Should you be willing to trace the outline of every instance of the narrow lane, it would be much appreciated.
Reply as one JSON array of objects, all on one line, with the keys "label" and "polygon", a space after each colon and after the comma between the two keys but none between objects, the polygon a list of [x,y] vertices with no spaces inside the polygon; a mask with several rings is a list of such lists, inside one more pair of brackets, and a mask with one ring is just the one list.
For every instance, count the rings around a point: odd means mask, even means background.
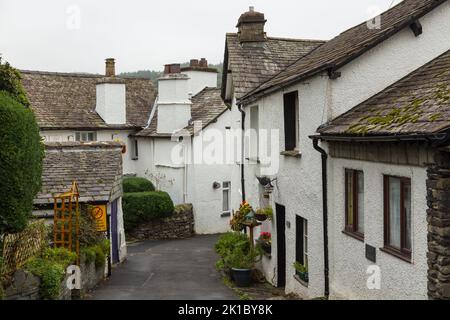
[{"label": "narrow lane", "polygon": [[217,240],[218,235],[209,235],[205,236],[197,236],[189,239],[177,240],[146,241],[128,247],[128,257],[127,261],[115,268],[111,277],[99,286],[88,298],[96,300],[198,300],[204,299],[211,300],[234,300],[238,298],[234,292],[223,284],[214,265],[217,257],[213,249],[214,244]]}]

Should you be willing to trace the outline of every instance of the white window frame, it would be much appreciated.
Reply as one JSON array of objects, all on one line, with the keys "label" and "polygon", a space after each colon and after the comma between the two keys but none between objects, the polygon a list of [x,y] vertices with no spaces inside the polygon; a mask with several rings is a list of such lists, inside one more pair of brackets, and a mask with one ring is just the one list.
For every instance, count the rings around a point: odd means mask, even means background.
[{"label": "white window frame", "polygon": [[[97,135],[95,131],[79,131],[75,132],[75,141],[82,142],[88,142],[97,141]],[[89,135],[92,134],[92,140],[89,139]]]},{"label": "white window frame", "polygon": [[[230,215],[231,213],[231,181],[226,181],[222,182],[222,215]],[[224,210],[223,205],[223,201],[224,201],[223,197],[224,191],[226,191],[228,195],[228,210],[226,211]],[[224,185],[228,184],[227,185],[227,186]]]}]

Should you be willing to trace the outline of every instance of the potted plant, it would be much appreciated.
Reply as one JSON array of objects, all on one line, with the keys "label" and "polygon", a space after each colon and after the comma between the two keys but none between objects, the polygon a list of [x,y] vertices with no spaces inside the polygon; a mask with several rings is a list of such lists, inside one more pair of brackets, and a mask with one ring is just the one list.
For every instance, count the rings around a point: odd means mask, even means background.
[{"label": "potted plant", "polygon": [[295,262],[294,265],[293,265],[296,271],[296,273],[300,279],[306,282],[309,282],[308,267],[298,262]]},{"label": "potted plant", "polygon": [[244,229],[247,216],[253,210],[249,203],[247,202],[243,202],[240,206],[239,210],[234,213],[232,218],[230,222],[231,229],[234,231],[240,231]]},{"label": "potted plant", "polygon": [[232,277],[237,287],[246,287],[250,286],[251,282],[251,273],[257,257],[258,255],[256,251],[251,249],[247,252],[237,249],[239,250],[234,250],[228,258],[228,262],[232,268]]},{"label": "potted plant", "polygon": [[259,237],[257,241],[259,245],[264,252],[268,254],[271,254],[271,233],[269,232],[261,232]]},{"label": "potted plant", "polygon": [[269,220],[271,221],[273,217],[273,211],[272,207],[269,206],[265,208],[261,208],[256,211],[255,216],[258,221],[264,221]]}]

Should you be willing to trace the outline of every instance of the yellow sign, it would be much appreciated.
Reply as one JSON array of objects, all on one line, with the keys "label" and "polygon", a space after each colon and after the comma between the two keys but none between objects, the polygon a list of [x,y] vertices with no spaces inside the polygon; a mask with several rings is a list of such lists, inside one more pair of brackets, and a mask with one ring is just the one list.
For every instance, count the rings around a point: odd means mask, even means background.
[{"label": "yellow sign", "polygon": [[95,205],[92,207],[91,214],[94,219],[95,219],[96,223],[97,231],[103,232],[107,231],[107,218],[106,205]]}]

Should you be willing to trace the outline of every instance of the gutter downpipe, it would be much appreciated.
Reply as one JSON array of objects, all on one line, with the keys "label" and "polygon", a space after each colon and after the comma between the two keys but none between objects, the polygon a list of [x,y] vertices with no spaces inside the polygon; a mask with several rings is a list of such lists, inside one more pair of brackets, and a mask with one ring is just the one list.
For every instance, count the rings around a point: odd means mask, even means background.
[{"label": "gutter downpipe", "polygon": [[329,265],[328,242],[328,214],[327,179],[327,160],[328,156],[325,150],[321,148],[318,144],[318,138],[313,136],[313,145],[314,149],[321,153],[322,163],[322,189],[323,211],[323,221],[324,253],[324,275],[325,279],[324,288],[324,294],[327,299],[329,296]]},{"label": "gutter downpipe", "polygon": [[242,104],[238,104],[238,109],[241,113],[241,130],[242,128],[241,137],[241,180],[242,200],[243,204],[246,200],[245,186],[244,163],[245,155],[244,157],[245,148],[244,144],[245,140],[245,134],[244,136],[245,126],[245,118],[246,114],[242,107]]}]

